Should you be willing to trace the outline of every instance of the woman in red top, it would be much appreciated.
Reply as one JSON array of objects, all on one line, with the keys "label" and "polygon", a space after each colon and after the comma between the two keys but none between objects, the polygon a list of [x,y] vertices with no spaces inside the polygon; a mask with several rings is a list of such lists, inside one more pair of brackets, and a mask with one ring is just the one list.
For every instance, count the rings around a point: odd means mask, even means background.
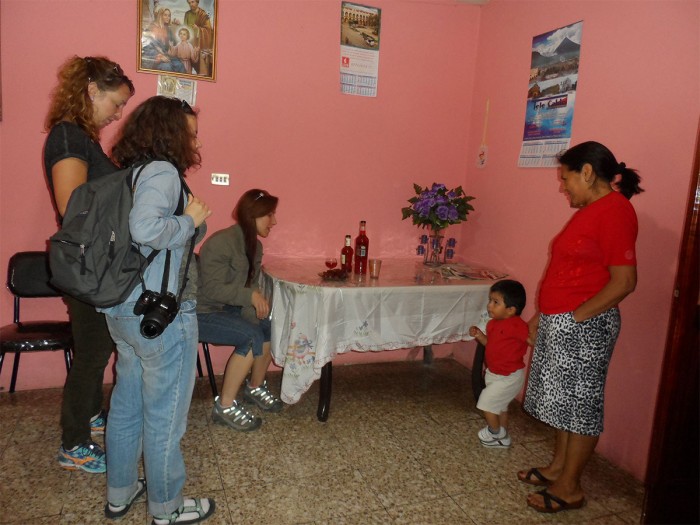
[{"label": "woman in red top", "polygon": [[618,162],[608,148],[596,142],[585,142],[569,149],[559,156],[562,189],[569,199],[571,207],[578,209],[552,244],[550,261],[540,288],[538,310],[530,322],[530,340],[534,349],[524,408],[535,417],[558,430],[553,458],[548,466],[518,472],[519,481],[548,488],[528,496],[528,505],[541,512],[556,512],[583,507],[586,501],[580,482],[582,473],[594,450],[603,427],[603,397],[608,366],[620,328],[620,315],[617,306],[635,288],[637,280],[635,246],[638,227],[636,214],[628,199],[642,191],[637,173]]}]

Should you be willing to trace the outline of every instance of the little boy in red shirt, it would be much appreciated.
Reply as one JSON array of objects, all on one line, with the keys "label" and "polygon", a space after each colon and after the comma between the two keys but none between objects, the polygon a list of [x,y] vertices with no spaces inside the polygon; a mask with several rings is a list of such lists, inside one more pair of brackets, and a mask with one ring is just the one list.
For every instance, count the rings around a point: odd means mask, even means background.
[{"label": "little boy in red shirt", "polygon": [[487,323],[485,335],[477,326],[470,327],[469,334],[485,347],[485,359],[487,368],[485,375],[485,388],[481,393],[476,407],[482,410],[488,425],[478,432],[478,437],[485,447],[506,448],[511,445],[511,439],[507,432],[508,406],[521,390],[525,379],[525,368],[524,357],[527,350],[528,325],[519,317],[526,303],[526,292],[521,283],[513,280],[503,280],[495,283],[490,289],[487,310],[491,320]]}]

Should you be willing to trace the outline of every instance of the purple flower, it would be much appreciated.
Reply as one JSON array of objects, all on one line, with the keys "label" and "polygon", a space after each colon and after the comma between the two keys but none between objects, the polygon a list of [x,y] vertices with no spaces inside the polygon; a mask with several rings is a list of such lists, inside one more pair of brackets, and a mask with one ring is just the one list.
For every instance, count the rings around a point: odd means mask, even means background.
[{"label": "purple flower", "polygon": [[425,206],[430,207],[434,206],[436,203],[436,199],[433,197],[435,196],[432,196],[422,199],[422,203],[423,202]]},{"label": "purple flower", "polygon": [[413,208],[420,216],[425,217],[429,216],[431,205],[423,200],[419,200],[414,204]]},{"label": "purple flower", "polygon": [[[466,220],[466,216],[471,208],[466,201],[474,198],[465,195],[461,188],[448,190],[444,184],[435,183],[429,188],[424,188],[414,183],[414,189],[416,196],[409,200],[412,206],[402,208],[403,220],[412,217],[414,224],[441,228],[449,224],[456,224]],[[459,210],[464,207],[468,208],[460,212]]]}]

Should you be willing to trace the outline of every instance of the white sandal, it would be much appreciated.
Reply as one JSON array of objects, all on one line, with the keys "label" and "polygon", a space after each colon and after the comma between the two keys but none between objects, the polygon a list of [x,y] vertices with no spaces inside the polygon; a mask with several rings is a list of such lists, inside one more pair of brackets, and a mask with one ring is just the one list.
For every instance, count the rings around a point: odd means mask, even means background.
[{"label": "white sandal", "polygon": [[164,518],[154,518],[151,525],[163,525],[178,524],[187,525],[201,522],[209,518],[215,512],[215,500],[208,498],[185,498],[180,509],[172,513],[170,517]]}]

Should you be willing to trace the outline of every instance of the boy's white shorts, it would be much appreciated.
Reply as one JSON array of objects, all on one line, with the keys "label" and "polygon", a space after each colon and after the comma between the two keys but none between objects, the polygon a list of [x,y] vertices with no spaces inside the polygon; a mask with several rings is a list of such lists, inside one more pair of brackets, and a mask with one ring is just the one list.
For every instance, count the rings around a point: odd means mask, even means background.
[{"label": "boy's white shorts", "polygon": [[485,375],[485,388],[481,393],[477,404],[477,408],[484,411],[496,414],[506,412],[509,404],[519,393],[524,385],[525,375],[525,367],[506,376],[495,374],[491,372],[487,369]]}]

